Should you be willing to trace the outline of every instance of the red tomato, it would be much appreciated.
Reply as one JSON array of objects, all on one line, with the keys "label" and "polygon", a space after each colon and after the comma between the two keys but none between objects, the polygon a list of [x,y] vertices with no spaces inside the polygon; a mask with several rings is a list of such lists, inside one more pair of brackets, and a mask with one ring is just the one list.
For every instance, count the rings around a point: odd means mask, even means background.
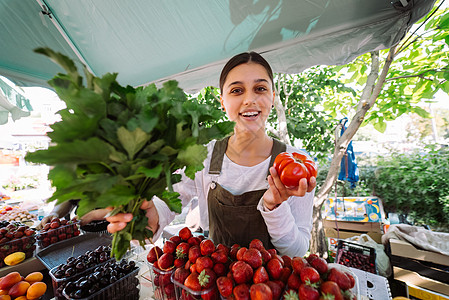
[{"label": "red tomato", "polygon": [[294,187],[298,186],[300,179],[306,178],[308,183],[311,177],[317,177],[317,169],[315,163],[311,160],[305,155],[296,152],[290,153],[286,152],[282,152],[277,156],[273,165],[275,168],[283,184],[288,187]]}]

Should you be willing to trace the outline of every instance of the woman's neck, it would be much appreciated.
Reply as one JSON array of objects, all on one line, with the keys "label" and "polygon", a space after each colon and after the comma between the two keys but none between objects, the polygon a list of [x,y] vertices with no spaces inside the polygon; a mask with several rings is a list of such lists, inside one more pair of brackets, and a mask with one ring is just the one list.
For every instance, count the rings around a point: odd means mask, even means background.
[{"label": "woman's neck", "polygon": [[273,144],[273,140],[263,131],[257,132],[248,132],[240,133],[236,132],[229,138],[226,154],[234,163],[245,166],[253,166],[258,164],[268,158],[271,154]]}]

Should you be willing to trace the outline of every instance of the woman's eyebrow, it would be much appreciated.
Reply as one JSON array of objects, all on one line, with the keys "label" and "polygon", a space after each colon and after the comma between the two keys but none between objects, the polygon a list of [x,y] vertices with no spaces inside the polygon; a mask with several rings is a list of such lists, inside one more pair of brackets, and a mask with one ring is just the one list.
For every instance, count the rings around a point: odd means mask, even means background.
[{"label": "woman's eyebrow", "polygon": [[[231,82],[228,86],[229,87],[233,85],[239,84],[243,84],[243,82],[241,81],[233,81],[235,82]],[[257,79],[253,81],[257,83],[261,82],[265,82],[268,83],[268,80],[261,78],[262,79]]]}]

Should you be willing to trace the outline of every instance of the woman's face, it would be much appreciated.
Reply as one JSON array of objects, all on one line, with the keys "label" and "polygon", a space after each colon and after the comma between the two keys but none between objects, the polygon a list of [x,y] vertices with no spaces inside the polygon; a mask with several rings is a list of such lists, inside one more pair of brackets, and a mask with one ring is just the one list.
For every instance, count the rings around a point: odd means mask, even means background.
[{"label": "woman's face", "polygon": [[243,131],[257,131],[265,128],[265,124],[274,101],[274,93],[270,78],[265,68],[259,64],[251,62],[239,65],[229,72],[223,86],[223,90],[221,96],[221,104],[230,120],[236,122],[236,129]]}]

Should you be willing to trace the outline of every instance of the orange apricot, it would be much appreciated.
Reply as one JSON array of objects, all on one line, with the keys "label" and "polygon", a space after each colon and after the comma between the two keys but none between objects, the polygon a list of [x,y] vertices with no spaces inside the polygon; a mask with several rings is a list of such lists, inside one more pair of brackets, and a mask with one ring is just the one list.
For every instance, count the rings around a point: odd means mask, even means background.
[{"label": "orange apricot", "polygon": [[28,289],[26,295],[27,299],[32,300],[37,299],[43,295],[44,295],[47,289],[47,285],[43,282],[36,282],[32,284],[31,285]]},{"label": "orange apricot", "polygon": [[29,283],[26,281],[20,281],[10,288],[9,293],[9,295],[13,298],[15,298],[26,294],[29,287],[30,287],[30,283]]},{"label": "orange apricot", "polygon": [[38,282],[43,280],[43,274],[40,272],[33,272],[29,274],[25,277],[25,280],[30,283]]},{"label": "orange apricot", "polygon": [[10,273],[9,273],[5,276],[3,278],[0,282],[0,289],[4,289],[2,290],[8,289],[17,283],[21,281],[22,277],[19,272],[12,272]]},{"label": "orange apricot", "polygon": [[11,300],[11,296],[7,295],[0,295],[0,300]]}]

